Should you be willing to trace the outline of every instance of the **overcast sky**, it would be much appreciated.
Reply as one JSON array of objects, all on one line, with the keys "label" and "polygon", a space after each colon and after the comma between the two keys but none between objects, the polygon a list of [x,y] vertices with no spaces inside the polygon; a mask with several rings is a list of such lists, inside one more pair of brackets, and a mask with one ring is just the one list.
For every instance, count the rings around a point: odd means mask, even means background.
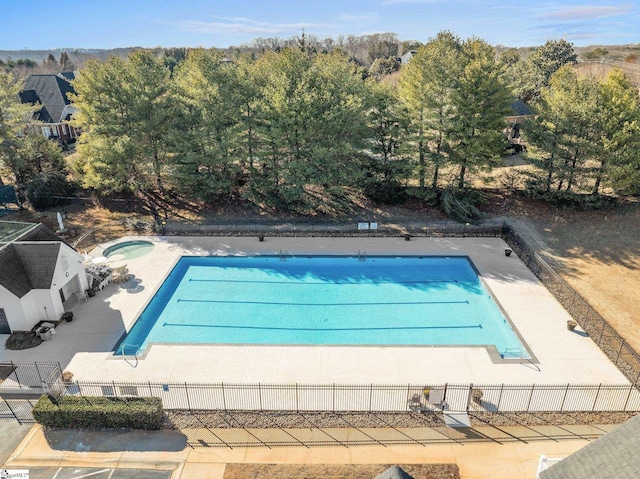
[{"label": "overcast sky", "polygon": [[640,42],[640,1],[580,1],[572,0],[537,2],[514,0],[319,0],[312,1],[258,0],[67,0],[60,2],[37,0],[0,0],[0,49],[109,48],[133,46],[152,47],[156,46],[171,47],[189,46],[224,47],[248,42],[257,37],[290,37],[304,32],[321,37],[389,32],[396,33],[400,39],[425,41],[442,30],[449,30],[464,38],[477,36],[495,45],[520,46],[540,45],[548,40],[564,38],[578,46],[598,44],[627,44]]}]

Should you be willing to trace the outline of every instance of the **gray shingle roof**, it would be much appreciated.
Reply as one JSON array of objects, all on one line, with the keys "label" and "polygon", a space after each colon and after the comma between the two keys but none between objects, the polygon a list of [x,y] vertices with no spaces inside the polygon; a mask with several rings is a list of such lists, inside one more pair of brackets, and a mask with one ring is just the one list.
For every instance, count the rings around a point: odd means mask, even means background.
[{"label": "gray shingle roof", "polygon": [[386,470],[381,474],[374,479],[413,479],[413,477],[411,476],[402,469],[399,466],[395,465]]},{"label": "gray shingle roof", "polygon": [[512,116],[526,116],[533,115],[533,112],[529,106],[520,99],[518,99],[511,103]]},{"label": "gray shingle roof", "polygon": [[540,473],[539,478],[544,479],[582,479],[587,478],[610,479],[636,479],[640,477],[640,437],[640,415],[638,415],[608,433]]},{"label": "gray shingle roof", "polygon": [[47,243],[12,243],[0,249],[0,263],[2,267],[0,271],[0,284],[16,296],[22,297],[33,289],[50,289],[61,243]]},{"label": "gray shingle roof", "polygon": [[44,224],[40,223],[33,229],[18,238],[18,241],[61,241],[63,240]]},{"label": "gray shingle roof", "polygon": [[26,80],[23,91],[19,94],[23,103],[38,103],[42,104],[42,109],[36,115],[36,119],[48,123],[58,123],[63,119],[62,114],[66,105],[71,104],[67,96],[68,93],[76,93],[69,81],[57,75],[51,74],[37,74],[29,76]]}]

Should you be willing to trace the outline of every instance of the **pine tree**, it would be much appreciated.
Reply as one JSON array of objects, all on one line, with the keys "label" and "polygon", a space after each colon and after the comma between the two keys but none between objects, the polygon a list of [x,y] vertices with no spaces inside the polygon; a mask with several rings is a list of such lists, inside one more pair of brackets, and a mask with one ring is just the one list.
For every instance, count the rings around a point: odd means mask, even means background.
[{"label": "pine tree", "polygon": [[482,40],[470,39],[463,43],[462,48],[461,62],[463,66],[461,73],[455,80],[455,86],[451,94],[450,107],[455,113],[449,139],[450,153],[449,162],[458,166],[457,187],[461,189],[465,187],[467,174],[482,170],[486,170],[498,164],[504,148],[504,139],[502,132],[504,125],[504,117],[509,113],[509,106],[512,99],[507,84],[504,79],[504,69],[496,62],[495,53],[492,47]]}]

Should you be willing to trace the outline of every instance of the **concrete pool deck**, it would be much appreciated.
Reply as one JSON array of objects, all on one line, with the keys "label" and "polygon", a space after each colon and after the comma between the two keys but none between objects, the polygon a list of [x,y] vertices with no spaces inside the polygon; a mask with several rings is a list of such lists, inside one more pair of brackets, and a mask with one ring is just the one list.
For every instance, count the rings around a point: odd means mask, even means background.
[{"label": "concrete pool deck", "polygon": [[[128,271],[136,277],[123,285],[112,284],[92,298],[73,306],[74,322],[60,324],[52,339],[31,350],[19,351],[0,350],[0,361],[57,361],[74,374],[74,379],[86,381],[126,381],[236,383],[438,384],[443,383],[577,384],[588,383],[628,384],[627,380],[585,333],[578,329],[573,332],[567,330],[566,321],[571,318],[557,301],[515,255],[504,256],[505,242],[498,238],[412,238],[410,242],[401,238],[365,237],[351,238],[301,237],[267,237],[262,243],[255,237],[138,237],[128,236],[103,245],[96,253],[118,242],[145,239],[153,242],[155,247],[148,255],[126,260]],[[494,364],[485,347],[292,346],[152,345],[142,359],[115,357],[111,351],[124,332],[128,331],[162,282],[182,255],[227,255],[280,254],[299,254],[396,255],[465,255],[470,257],[487,285],[537,360],[537,367],[523,360],[507,364]]]}]

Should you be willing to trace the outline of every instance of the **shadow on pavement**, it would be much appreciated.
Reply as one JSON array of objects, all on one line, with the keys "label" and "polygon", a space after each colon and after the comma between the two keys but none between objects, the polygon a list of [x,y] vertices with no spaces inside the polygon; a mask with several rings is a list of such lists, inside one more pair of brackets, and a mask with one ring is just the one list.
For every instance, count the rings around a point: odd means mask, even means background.
[{"label": "shadow on pavement", "polygon": [[79,452],[110,452],[133,451],[140,452],[153,451],[180,452],[187,446],[187,437],[180,432],[166,430],[154,431],[132,430],[120,429],[116,430],[102,429],[49,429],[44,431],[45,438],[52,449]]}]

